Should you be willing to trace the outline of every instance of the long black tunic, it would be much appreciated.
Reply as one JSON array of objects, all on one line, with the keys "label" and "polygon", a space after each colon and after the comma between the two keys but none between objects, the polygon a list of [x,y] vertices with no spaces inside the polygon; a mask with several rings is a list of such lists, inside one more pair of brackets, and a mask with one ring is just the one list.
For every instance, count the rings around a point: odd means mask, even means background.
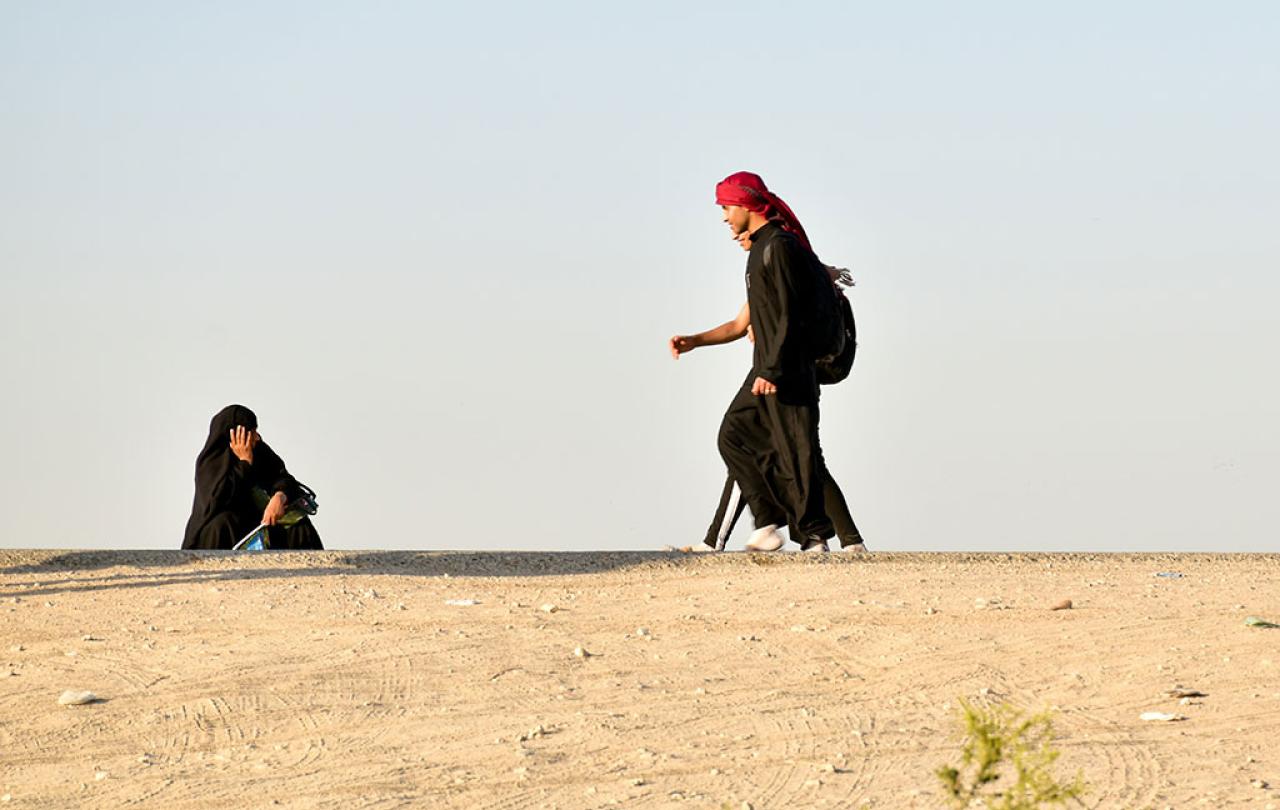
[{"label": "long black tunic", "polygon": [[771,222],[754,231],[746,271],[746,286],[755,340],[753,360],[755,374],[776,384],[780,401],[789,404],[813,404],[817,402],[819,390],[814,367],[815,350],[813,345],[814,321],[821,311],[819,295],[829,292],[830,280],[811,253],[793,235]]}]

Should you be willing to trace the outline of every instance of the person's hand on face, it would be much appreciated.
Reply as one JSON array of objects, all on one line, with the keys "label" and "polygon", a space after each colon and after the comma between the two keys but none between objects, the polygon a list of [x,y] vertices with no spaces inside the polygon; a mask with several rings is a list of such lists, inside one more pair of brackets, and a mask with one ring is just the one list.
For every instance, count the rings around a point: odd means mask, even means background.
[{"label": "person's hand on face", "polygon": [[774,395],[778,392],[775,384],[761,377],[757,377],[754,382],[752,388],[752,394],[757,396],[764,395]]},{"label": "person's hand on face", "polygon": [[230,446],[234,455],[244,462],[252,464],[254,448],[259,440],[258,433],[243,426],[238,426],[230,431]]},{"label": "person's hand on face", "polygon": [[750,251],[752,245],[751,234],[746,231],[742,231],[734,236],[735,239],[740,245],[744,251]]},{"label": "person's hand on face", "polygon": [[267,505],[264,511],[261,522],[268,526],[274,526],[284,514],[286,510],[286,497],[284,493],[278,491],[273,496]]}]

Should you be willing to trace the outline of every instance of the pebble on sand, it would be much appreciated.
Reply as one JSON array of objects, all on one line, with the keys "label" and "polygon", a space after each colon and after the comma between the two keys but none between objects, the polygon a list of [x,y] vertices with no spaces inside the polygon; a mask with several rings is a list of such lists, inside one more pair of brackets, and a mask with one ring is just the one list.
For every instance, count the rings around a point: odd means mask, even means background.
[{"label": "pebble on sand", "polygon": [[1140,719],[1144,721],[1163,722],[1178,722],[1188,720],[1186,716],[1176,714],[1157,712],[1145,712],[1140,715]]},{"label": "pebble on sand", "polygon": [[445,601],[445,605],[456,606],[470,606],[479,605],[478,601],[471,599],[450,599]]},{"label": "pebble on sand", "polygon": [[543,612],[548,613],[552,613],[557,612],[558,608],[556,605],[549,603],[541,605],[540,610]]},{"label": "pebble on sand", "polygon": [[59,704],[65,706],[84,705],[98,702],[99,698],[93,693],[88,691],[79,691],[67,690],[62,693],[58,700]]},{"label": "pebble on sand", "polygon": [[1073,603],[1071,599],[1065,599],[1054,604],[1050,609],[1051,611],[1068,610],[1073,609]]},{"label": "pebble on sand", "polygon": [[592,653],[588,652],[586,649],[580,646],[574,648],[573,653],[574,657],[584,658],[591,657]]}]

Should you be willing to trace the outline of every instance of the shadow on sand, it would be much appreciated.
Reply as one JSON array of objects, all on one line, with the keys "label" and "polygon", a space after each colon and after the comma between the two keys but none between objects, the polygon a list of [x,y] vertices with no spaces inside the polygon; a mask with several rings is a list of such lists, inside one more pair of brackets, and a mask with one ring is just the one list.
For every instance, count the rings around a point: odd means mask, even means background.
[{"label": "shadow on sand", "polygon": [[[30,598],[61,593],[156,587],[182,583],[348,576],[455,577],[532,577],[595,574],[624,569],[681,566],[713,555],[660,552],[382,552],[303,551],[292,552],[162,551],[0,551],[0,598]],[[97,571],[103,572],[98,576],[84,574]]]}]

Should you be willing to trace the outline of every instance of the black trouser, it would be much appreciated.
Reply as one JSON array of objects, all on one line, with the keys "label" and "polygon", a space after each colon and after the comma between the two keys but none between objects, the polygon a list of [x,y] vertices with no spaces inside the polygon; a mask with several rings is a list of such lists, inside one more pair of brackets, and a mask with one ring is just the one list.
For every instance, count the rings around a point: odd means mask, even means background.
[{"label": "black trouser", "polygon": [[[729,476],[726,480],[716,513],[704,539],[704,544],[722,551],[726,541],[747,505],[733,477]],[[843,548],[864,542],[849,511],[847,503],[840,488],[824,466],[824,481],[823,488],[825,511],[833,526]],[[800,537],[798,530],[792,527],[792,537],[799,543]]]},{"label": "black trouser", "polygon": [[755,376],[749,374],[747,383],[739,390],[723,418],[718,439],[719,449],[732,478],[738,482],[758,528],[769,525],[791,525],[803,539],[828,539],[836,533],[825,512],[824,489],[825,468],[818,438],[819,414],[817,403],[792,404],[775,395],[754,396],[749,387]]},{"label": "black trouser", "polygon": [[[260,512],[253,516],[231,512],[224,512],[216,515],[199,531],[193,544],[183,548],[200,549],[230,549],[259,524],[261,517]],[[304,518],[290,527],[278,526],[268,527],[268,538],[271,549],[300,550],[322,550],[323,546],[317,532],[309,518]]]}]

